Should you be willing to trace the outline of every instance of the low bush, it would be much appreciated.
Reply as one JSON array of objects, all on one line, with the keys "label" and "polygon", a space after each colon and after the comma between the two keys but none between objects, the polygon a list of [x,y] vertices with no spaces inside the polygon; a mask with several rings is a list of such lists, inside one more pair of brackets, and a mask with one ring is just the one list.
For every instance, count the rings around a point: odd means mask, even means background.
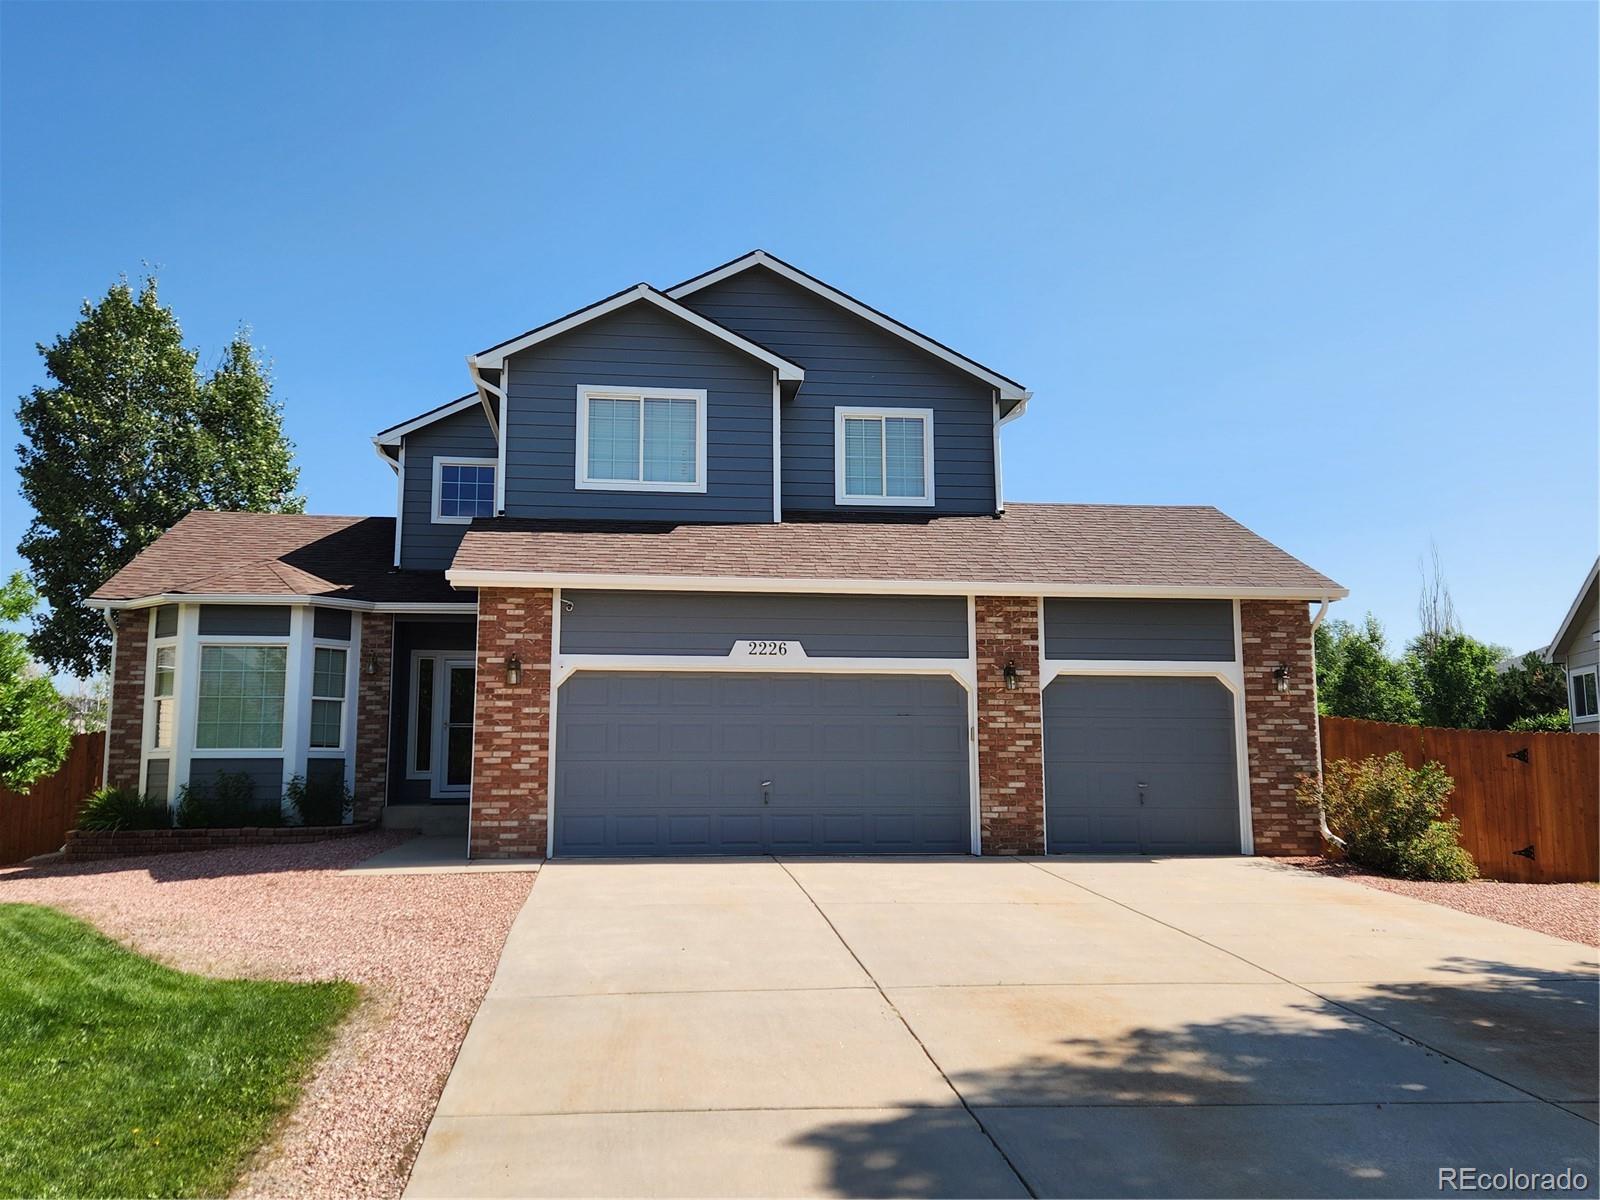
[{"label": "low bush", "polygon": [[300,824],[310,826],[327,826],[344,824],[353,812],[353,797],[341,773],[333,778],[311,779],[297,775],[292,777],[285,791],[285,798],[297,814]]},{"label": "low bush", "polygon": [[1567,732],[1570,728],[1569,712],[1565,708],[1554,712],[1535,715],[1527,715],[1517,718],[1507,727],[1509,731],[1524,732]]},{"label": "low bush", "polygon": [[144,796],[131,786],[101,788],[89,796],[78,816],[76,828],[88,831],[144,830],[170,828],[172,822],[166,803]]},{"label": "low bush", "polygon": [[1345,853],[1353,863],[1407,879],[1455,881],[1475,879],[1477,872],[1472,856],[1459,845],[1459,820],[1444,815],[1446,803],[1455,783],[1439,763],[1429,762],[1414,770],[1407,766],[1402,755],[1397,752],[1356,761],[1338,760],[1326,764],[1321,783],[1307,777],[1298,792],[1303,803],[1321,807],[1330,830],[1345,842]]},{"label": "low bush", "polygon": [[177,825],[188,828],[220,828],[280,826],[285,824],[277,797],[257,801],[253,779],[242,773],[219,772],[211,781],[186,784],[178,790]]}]

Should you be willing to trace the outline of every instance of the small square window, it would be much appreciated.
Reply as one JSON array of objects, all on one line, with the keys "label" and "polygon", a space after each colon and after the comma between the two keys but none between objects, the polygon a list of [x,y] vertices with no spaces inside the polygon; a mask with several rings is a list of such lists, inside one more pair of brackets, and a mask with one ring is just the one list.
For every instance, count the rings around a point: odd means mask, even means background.
[{"label": "small square window", "polygon": [[477,517],[493,517],[496,511],[496,465],[490,460],[468,460],[434,459],[434,507],[433,518],[436,523],[466,523]]},{"label": "small square window", "polygon": [[933,504],[932,436],[933,412],[923,409],[891,409],[837,408],[836,413],[836,502],[843,505],[927,506]]}]

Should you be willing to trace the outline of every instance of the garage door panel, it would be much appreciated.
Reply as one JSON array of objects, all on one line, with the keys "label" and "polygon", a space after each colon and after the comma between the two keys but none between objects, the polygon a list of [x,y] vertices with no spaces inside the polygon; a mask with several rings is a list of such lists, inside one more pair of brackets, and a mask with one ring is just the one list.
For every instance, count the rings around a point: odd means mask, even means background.
[{"label": "garage door panel", "polygon": [[1045,690],[1044,710],[1047,849],[1053,853],[1225,853],[1239,850],[1237,781],[1232,696],[1219,680],[1194,677],[1065,677],[1060,677]]},{"label": "garage door panel", "polygon": [[[843,676],[791,674],[689,675],[662,673],[644,687],[633,674],[576,674],[563,685],[558,704],[555,823],[557,854],[964,852],[970,849],[965,691],[950,677]],[[762,780],[773,781],[763,798]]]}]

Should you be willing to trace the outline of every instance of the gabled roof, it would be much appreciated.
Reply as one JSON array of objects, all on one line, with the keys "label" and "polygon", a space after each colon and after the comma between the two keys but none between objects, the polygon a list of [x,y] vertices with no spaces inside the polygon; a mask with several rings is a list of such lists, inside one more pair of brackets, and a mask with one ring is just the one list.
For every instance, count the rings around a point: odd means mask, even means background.
[{"label": "gabled roof", "polygon": [[497,518],[472,523],[446,576],[460,586],[641,587],[686,590],[861,592],[956,594],[1265,598],[1319,600],[1345,597],[1347,590],[1212,507],[1010,504],[1002,517],[960,516],[890,520],[786,520],[782,523],[703,525]]},{"label": "gabled roof", "polygon": [[1585,608],[1584,602],[1595,588],[1600,576],[1600,557],[1597,557],[1595,564],[1591,567],[1571,606],[1545,652],[1545,657],[1552,660],[1558,652],[1560,646]]},{"label": "gabled roof", "polygon": [[378,446],[398,446],[405,435],[433,423],[457,414],[481,403],[480,393],[474,392],[429,410],[417,416],[380,431],[371,440]]},{"label": "gabled roof", "polygon": [[681,304],[647,283],[640,283],[600,301],[488,348],[469,357],[469,365],[477,371],[500,369],[508,357],[632,304],[647,303],[701,330],[773,368],[782,382],[797,383],[805,378],[803,368]]},{"label": "gabled roof", "polygon": [[391,566],[395,528],[394,518],[238,512],[195,511],[188,514],[91,595],[90,605],[117,609],[155,601],[213,599],[271,603],[310,599],[353,607],[457,607],[472,600],[449,587],[439,572],[400,571]]},{"label": "gabled roof", "polygon": [[666,295],[677,300],[752,268],[763,267],[820,296],[994,387],[1007,408],[1025,403],[1032,394],[1023,385],[983,365],[761,249],[758,249],[667,289]]}]

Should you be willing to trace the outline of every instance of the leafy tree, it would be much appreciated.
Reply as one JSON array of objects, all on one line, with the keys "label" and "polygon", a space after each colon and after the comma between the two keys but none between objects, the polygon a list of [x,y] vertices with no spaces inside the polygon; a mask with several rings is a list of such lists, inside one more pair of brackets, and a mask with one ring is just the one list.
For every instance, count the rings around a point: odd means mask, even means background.
[{"label": "leafy tree", "polygon": [[1438,635],[1430,644],[1425,635],[1416,639],[1409,648],[1405,662],[1419,704],[1422,724],[1431,726],[1466,729],[1485,727],[1490,693],[1495,684],[1495,666],[1505,654],[1501,648],[1485,644],[1458,631]]},{"label": "leafy tree", "polygon": [[[71,744],[70,713],[49,679],[31,666],[24,634],[11,629],[0,629],[0,783],[15,791],[25,791],[38,778],[55,772],[65,759]],[[14,624],[30,614],[37,603],[37,593],[18,572],[0,587],[0,621]]]},{"label": "leafy tree", "polygon": [[154,277],[143,280],[137,293],[122,279],[98,303],[84,302],[77,326],[49,346],[38,345],[51,384],[34,388],[19,404],[21,491],[36,514],[18,546],[50,610],[36,618],[30,644],[36,658],[84,678],[108,666],[109,633],[98,614],[83,607],[87,595],[193,508],[302,511],[304,501],[294,493],[298,476],[268,377],[244,330],[234,337],[215,372],[202,376],[196,352],[186,349],[173,310],[160,304]]},{"label": "leafy tree", "polygon": [[1325,622],[1315,630],[1319,711],[1325,715],[1398,723],[1413,723],[1418,719],[1419,707],[1405,669],[1388,656],[1384,631],[1374,614],[1368,613],[1360,626],[1344,620]]},{"label": "leafy tree", "polygon": [[1506,728],[1511,731],[1530,732],[1568,732],[1571,726],[1569,710],[1564,708],[1555,712],[1519,717],[1512,721]]},{"label": "leafy tree", "polygon": [[1545,725],[1529,725],[1522,722],[1540,720],[1561,713],[1561,728],[1566,728],[1567,682],[1565,669],[1543,659],[1538,653],[1527,653],[1514,665],[1500,672],[1492,682],[1487,700],[1486,724],[1493,729],[1514,729],[1545,728]]}]

